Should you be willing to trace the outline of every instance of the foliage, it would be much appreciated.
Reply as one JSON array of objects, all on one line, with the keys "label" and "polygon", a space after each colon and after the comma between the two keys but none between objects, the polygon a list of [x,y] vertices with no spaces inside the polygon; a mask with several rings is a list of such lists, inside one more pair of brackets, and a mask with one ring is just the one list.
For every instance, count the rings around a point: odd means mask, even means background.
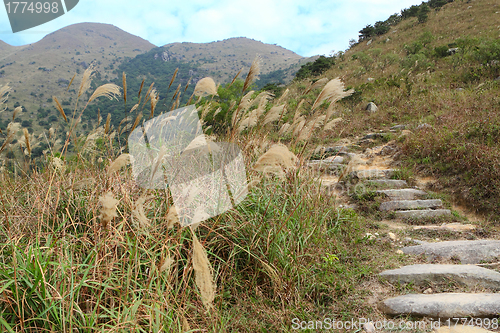
[{"label": "foliage", "polygon": [[295,79],[300,80],[312,76],[317,76],[321,74],[325,71],[332,67],[335,63],[335,57],[329,57],[321,56],[313,62],[310,62],[304,65],[302,65],[295,75]]}]

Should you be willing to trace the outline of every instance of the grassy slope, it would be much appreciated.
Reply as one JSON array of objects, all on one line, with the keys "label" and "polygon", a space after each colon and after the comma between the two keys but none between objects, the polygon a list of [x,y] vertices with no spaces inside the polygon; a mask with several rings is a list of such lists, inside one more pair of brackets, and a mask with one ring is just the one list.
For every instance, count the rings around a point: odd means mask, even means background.
[{"label": "grassy slope", "polygon": [[[286,70],[293,66],[296,67],[314,58],[304,58],[291,51],[276,45],[267,44],[247,38],[239,37],[241,38],[232,38],[220,41],[208,43],[177,43],[167,44],[163,46],[168,52],[184,61],[198,63],[202,68],[214,73],[214,78],[219,82],[227,82],[232,79],[242,67],[245,71],[249,68],[256,55],[262,56],[261,69],[261,73],[267,73],[278,70]],[[293,78],[293,73],[289,73],[283,80],[288,81]]]},{"label": "grassy slope", "polygon": [[[126,57],[133,58],[154,48],[154,45],[143,39],[125,32],[109,24],[89,23],[80,23],[66,27],[48,35],[38,42],[28,45],[16,47],[0,42],[0,66],[7,65],[0,69],[4,71],[0,78],[0,84],[9,83],[16,93],[9,99],[7,106],[12,110],[15,103],[19,103],[29,111],[20,115],[19,120],[32,120],[32,126],[36,133],[41,132],[42,127],[37,124],[42,119],[37,118],[37,109],[42,108],[48,110],[51,115],[57,115],[57,111],[48,99],[55,95],[61,100],[75,98],[76,92],[66,92],[67,83],[76,72],[82,73],[85,68],[81,64],[96,61],[96,68],[104,81],[116,78],[121,79],[121,74],[113,72]],[[174,43],[163,46],[173,56],[179,60],[199,64],[213,76],[218,83],[226,82],[232,79],[241,68],[247,71],[256,54],[263,56],[262,73],[269,73],[276,70],[283,70],[287,73],[284,81],[290,81],[299,65],[309,60],[279,46],[267,44],[245,38],[233,38],[227,40],[203,44],[189,43]],[[80,84],[77,77],[74,83],[75,87]]]},{"label": "grassy slope", "polygon": [[[398,257],[390,241],[370,241],[364,233],[379,231],[371,221],[338,207],[334,198],[317,191],[318,185],[307,172],[291,173],[283,181],[278,178],[263,179],[237,208],[202,224],[196,232],[213,266],[217,285],[215,309],[206,314],[193,277],[191,231],[176,226],[169,230],[167,216],[170,200],[163,191],[150,190],[146,192],[136,187],[128,168],[108,176],[105,168],[119,153],[110,144],[110,134],[101,133],[98,140],[87,140],[87,147],[66,161],[62,169],[54,166],[53,152],[40,162],[40,171],[24,174],[30,164],[29,159],[19,160],[10,173],[3,170],[0,186],[12,190],[0,192],[0,280],[5,289],[0,299],[2,325],[21,330],[71,330],[75,328],[85,331],[119,328],[138,331],[188,331],[187,326],[212,332],[268,332],[291,331],[292,319],[311,320],[330,318],[348,320],[361,317],[378,319],[380,315],[369,300],[371,286],[379,286],[375,274],[383,269],[392,268],[411,260]],[[490,108],[491,119],[495,119],[498,110],[497,83],[491,81],[495,73],[485,72],[477,82],[463,82],[462,73],[470,68],[459,57],[456,69],[449,74],[456,58],[429,58],[434,68],[404,68],[404,60],[407,56],[402,44],[415,42],[434,22],[435,13],[431,13],[428,24],[420,25],[408,20],[400,23],[388,44],[376,39],[370,46],[360,45],[347,52],[343,61],[325,75],[331,78],[341,74],[347,84],[362,90],[361,100],[342,101],[336,105],[337,114],[344,118],[344,125],[327,132],[316,132],[306,148],[399,123],[406,123],[412,130],[423,120],[438,130],[419,134],[404,144],[412,160],[434,166],[440,161],[431,155],[422,157],[409,147],[431,148],[461,135],[446,131],[445,126],[460,124],[467,127],[484,107]],[[235,136],[247,157],[246,161],[250,179],[255,179],[259,174],[251,169],[257,159],[279,135],[272,130],[292,120],[297,104],[304,99],[300,113],[307,117],[321,87],[305,94],[306,82],[298,82],[289,86],[288,96],[284,99],[290,112],[282,117],[277,125],[257,126],[252,130]],[[117,216],[107,229],[102,228],[99,198],[107,192],[119,199]],[[141,195],[152,195],[145,205],[145,212],[152,226],[141,230],[132,211]],[[467,3],[457,2],[443,8],[438,14],[452,18],[466,10]],[[395,48],[400,58],[393,64],[382,68],[385,45]],[[305,148],[291,133],[280,138],[299,154]],[[367,115],[363,107],[372,99],[380,106],[379,113]],[[362,51],[376,61],[362,63],[351,56]],[[175,260],[170,272],[161,271],[168,255]],[[390,76],[402,84],[390,86],[381,78]],[[475,1],[472,8],[486,8],[488,1]],[[313,116],[324,113],[328,104],[323,104]],[[367,76],[380,79],[365,86]],[[441,45],[440,39],[435,38],[428,47]],[[442,43],[452,43],[459,33]],[[446,163],[457,164],[458,158],[452,159]],[[458,86],[465,88],[460,93],[454,89]],[[398,33],[407,38],[398,41]],[[490,149],[499,149],[493,142]]]},{"label": "grassy slope", "polygon": [[[500,214],[500,177],[498,170],[500,159],[500,135],[498,130],[500,122],[500,99],[498,95],[500,70],[499,21],[500,5],[494,1],[483,0],[479,1],[458,1],[446,5],[439,11],[432,11],[427,22],[420,25],[415,18],[404,20],[384,35],[373,39],[369,46],[366,40],[347,51],[341,60],[337,58],[337,64],[322,76],[331,77],[340,76],[348,86],[354,87],[358,92],[357,97],[344,101],[336,114],[345,120],[342,127],[334,133],[334,137],[351,138],[361,133],[382,129],[386,130],[393,125],[404,124],[416,134],[403,143],[407,165],[415,170],[441,177],[442,182],[458,201],[486,213]],[[434,51],[436,47],[455,47],[461,47],[456,54],[444,57],[435,56]],[[380,108],[378,112],[370,114],[364,109],[371,100]],[[429,130],[415,130],[422,123],[429,123],[433,128]],[[417,43],[424,47],[415,54],[409,54]],[[301,91],[302,82],[291,87],[296,92]],[[323,144],[318,139],[315,144]]]}]

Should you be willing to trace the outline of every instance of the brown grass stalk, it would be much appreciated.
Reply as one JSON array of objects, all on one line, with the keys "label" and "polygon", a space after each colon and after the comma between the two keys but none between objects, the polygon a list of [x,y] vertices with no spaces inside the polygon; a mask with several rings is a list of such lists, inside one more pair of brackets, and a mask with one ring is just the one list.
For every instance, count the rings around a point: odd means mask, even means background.
[{"label": "brown grass stalk", "polygon": [[254,80],[260,73],[260,57],[256,56],[250,68],[244,83],[242,91],[246,91]]},{"label": "brown grass stalk", "polygon": [[124,71],[122,74],[123,96],[124,102],[125,104],[127,100],[127,88],[126,75]]},{"label": "brown grass stalk", "polygon": [[64,111],[62,106],[58,100],[54,95],[53,97],[52,97],[56,107],[61,115],[64,119],[67,123],[68,122],[67,117]]},{"label": "brown grass stalk", "polygon": [[74,80],[77,74],[75,73],[71,79],[67,87],[66,91],[68,91]]},{"label": "brown grass stalk", "polygon": [[176,68],[168,86],[167,90],[170,89],[170,88],[174,81],[177,75],[179,68]]}]

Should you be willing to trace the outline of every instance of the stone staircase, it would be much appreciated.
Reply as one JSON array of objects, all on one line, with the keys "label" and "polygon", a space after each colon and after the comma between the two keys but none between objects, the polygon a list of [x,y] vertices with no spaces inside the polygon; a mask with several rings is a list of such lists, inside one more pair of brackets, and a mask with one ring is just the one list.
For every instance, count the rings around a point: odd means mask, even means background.
[{"label": "stone staircase", "polygon": [[[381,279],[396,286],[408,285],[426,288],[430,284],[455,284],[466,290],[482,290],[486,292],[451,292],[437,293],[409,294],[379,300],[378,309],[389,318],[397,316],[423,317],[442,321],[444,327],[434,330],[440,333],[451,332],[490,332],[476,325],[449,327],[443,323],[450,318],[490,318],[490,323],[495,320],[500,321],[500,273],[492,269],[485,268],[477,265],[496,262],[500,256],[500,241],[488,239],[474,240],[464,240],[457,236],[457,240],[430,242],[411,240],[419,245],[402,247],[397,251],[403,255],[423,257],[429,262],[441,261],[446,263],[416,264],[385,271],[379,274]],[[389,219],[399,221],[404,227],[414,230],[422,230],[447,231],[458,235],[475,230],[476,226],[462,223],[446,223],[430,225],[424,222],[434,221],[449,222],[453,217],[452,210],[444,208],[442,199],[432,198],[432,194],[423,189],[409,186],[406,180],[397,178],[398,173],[392,156],[398,149],[389,143],[372,149],[365,149],[363,153],[355,153],[360,147],[355,145],[329,148],[329,152],[336,155],[326,159],[309,162],[309,166],[316,167],[327,175],[321,176],[323,185],[332,190],[343,199],[346,206],[356,209],[356,204],[350,201],[349,192],[361,187],[373,192],[381,200],[378,211]],[[366,144],[384,134],[370,134],[359,140],[358,144]],[[376,332],[374,325],[363,328],[368,332]],[[487,325],[493,331],[498,331],[500,323],[495,326]],[[425,224],[415,226],[419,221]],[[391,238],[397,237],[391,232]],[[412,222],[410,226],[404,222]]]}]

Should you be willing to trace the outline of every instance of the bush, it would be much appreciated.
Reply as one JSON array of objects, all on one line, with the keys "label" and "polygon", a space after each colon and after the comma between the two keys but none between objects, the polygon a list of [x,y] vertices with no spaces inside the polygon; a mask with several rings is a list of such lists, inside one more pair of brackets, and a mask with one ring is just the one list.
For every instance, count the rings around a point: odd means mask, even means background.
[{"label": "bush", "polygon": [[445,46],[439,46],[434,48],[433,54],[434,56],[439,58],[443,58],[449,55],[448,48],[449,50],[448,46],[444,45]]},{"label": "bush", "polygon": [[300,80],[306,78],[310,76],[316,76],[321,74],[328,69],[335,65],[335,58],[331,57],[321,56],[313,62],[310,62],[304,65],[302,65],[295,75],[295,78]]},{"label": "bush", "polygon": [[419,53],[423,48],[423,44],[419,41],[415,41],[409,45],[405,44],[404,47],[404,48],[407,53],[407,55],[413,55]]}]

